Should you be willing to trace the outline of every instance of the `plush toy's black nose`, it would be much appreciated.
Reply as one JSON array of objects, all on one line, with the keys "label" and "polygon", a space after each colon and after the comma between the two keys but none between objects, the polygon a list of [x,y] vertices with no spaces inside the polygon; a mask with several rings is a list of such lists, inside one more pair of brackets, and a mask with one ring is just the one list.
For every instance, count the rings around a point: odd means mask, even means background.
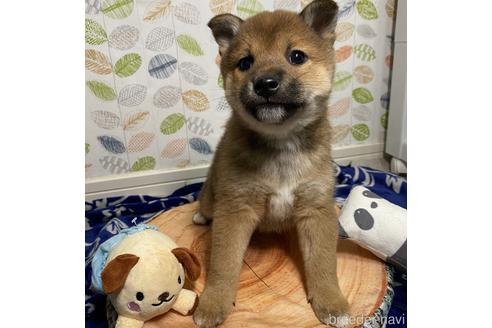
[{"label": "plush toy's black nose", "polygon": [[268,98],[268,97],[272,96],[278,91],[280,84],[280,78],[276,76],[264,76],[257,78],[254,80],[253,87],[256,94],[262,97]]},{"label": "plush toy's black nose", "polygon": [[169,293],[167,292],[165,292],[161,294],[158,298],[159,301],[166,301],[168,298],[169,297]]}]

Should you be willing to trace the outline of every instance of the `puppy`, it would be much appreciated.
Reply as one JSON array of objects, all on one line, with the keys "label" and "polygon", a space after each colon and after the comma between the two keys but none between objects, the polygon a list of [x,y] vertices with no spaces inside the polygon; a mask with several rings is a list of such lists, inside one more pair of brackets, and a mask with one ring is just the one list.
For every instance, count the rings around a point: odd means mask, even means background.
[{"label": "puppy", "polygon": [[292,228],[296,228],[304,261],[308,299],[317,317],[324,323],[342,327],[348,322],[348,305],[340,290],[336,274],[337,218],[334,208],[334,173],[331,165],[330,126],[327,117],[327,103],[331,88],[334,68],[334,51],[335,29],[338,7],[333,0],[315,0],[299,14],[285,11],[265,12],[244,20],[230,14],[217,15],[208,23],[218,44],[222,58],[220,68],[224,81],[226,97],[232,109],[232,114],[219,144],[205,184],[199,197],[200,209],[193,219],[197,224],[213,219],[212,232],[211,259],[205,288],[194,316],[195,323],[201,327],[214,327],[223,322],[232,310],[244,254],[254,230],[280,232]]}]

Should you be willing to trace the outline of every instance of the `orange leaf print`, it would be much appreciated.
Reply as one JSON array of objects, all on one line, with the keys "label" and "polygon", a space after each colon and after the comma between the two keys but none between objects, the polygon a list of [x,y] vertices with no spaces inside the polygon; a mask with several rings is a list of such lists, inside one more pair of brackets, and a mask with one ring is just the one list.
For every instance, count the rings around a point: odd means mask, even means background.
[{"label": "orange leaf print", "polygon": [[350,57],[352,53],[352,46],[350,46],[346,45],[336,50],[335,55],[336,64],[344,61]]}]

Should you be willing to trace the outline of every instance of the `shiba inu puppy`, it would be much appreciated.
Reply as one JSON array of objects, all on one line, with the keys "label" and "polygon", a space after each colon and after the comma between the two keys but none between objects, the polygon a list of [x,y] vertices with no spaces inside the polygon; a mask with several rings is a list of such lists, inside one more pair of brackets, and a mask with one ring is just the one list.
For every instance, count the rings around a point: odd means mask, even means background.
[{"label": "shiba inu puppy", "polygon": [[334,208],[334,175],[331,162],[330,127],[327,117],[328,98],[331,90],[334,67],[334,52],[335,30],[338,7],[333,0],[315,0],[299,14],[285,11],[264,12],[245,20],[230,14],[217,15],[208,23],[218,44],[222,58],[220,68],[224,81],[226,97],[232,109],[232,113],[216,152],[207,180],[199,197],[200,209],[194,218],[195,224],[212,220],[212,240],[210,264],[205,288],[194,316],[195,323],[201,327],[214,327],[223,322],[232,310],[244,254],[254,230],[280,232],[290,229],[296,229],[304,262],[308,300],[320,321],[340,328],[348,323],[348,304],[340,290],[336,274],[337,218]]}]

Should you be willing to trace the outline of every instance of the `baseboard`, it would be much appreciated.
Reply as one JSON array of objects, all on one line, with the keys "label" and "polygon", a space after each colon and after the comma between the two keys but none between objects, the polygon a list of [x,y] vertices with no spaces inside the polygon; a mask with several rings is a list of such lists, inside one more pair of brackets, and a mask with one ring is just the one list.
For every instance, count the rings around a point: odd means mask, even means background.
[{"label": "baseboard", "polygon": [[103,198],[114,196],[124,196],[141,194],[142,195],[148,195],[156,197],[163,197],[169,195],[179,188],[180,188],[192,183],[201,182],[205,181],[205,177],[200,179],[186,180],[165,183],[161,183],[149,185],[136,186],[127,188],[115,189],[96,192],[85,194],[86,201],[90,201]]},{"label": "baseboard", "polygon": [[377,156],[369,158],[377,158],[383,154],[384,148],[384,143],[377,143],[379,144],[362,145],[358,145],[340,148],[334,148],[332,151],[332,156],[335,161],[339,159],[348,158],[353,158],[355,159],[361,156]]},{"label": "baseboard", "polygon": [[[204,165],[190,168],[170,170],[155,170],[114,175],[106,177],[101,177],[87,178],[85,188],[86,196],[86,200],[90,200],[114,196],[121,196],[135,194],[143,194],[155,196],[165,196],[177,189],[188,184],[200,181],[204,181],[208,171],[209,165]],[[353,146],[336,149],[333,149],[332,154],[334,160],[339,163],[343,164],[360,159],[372,159],[383,158],[383,154],[384,144],[374,144],[370,145]]]},{"label": "baseboard", "polygon": [[86,194],[110,190],[129,188],[150,185],[161,184],[180,181],[206,177],[208,171],[209,165],[203,165],[189,168],[170,170],[154,170],[121,174],[103,177],[86,178]]}]

